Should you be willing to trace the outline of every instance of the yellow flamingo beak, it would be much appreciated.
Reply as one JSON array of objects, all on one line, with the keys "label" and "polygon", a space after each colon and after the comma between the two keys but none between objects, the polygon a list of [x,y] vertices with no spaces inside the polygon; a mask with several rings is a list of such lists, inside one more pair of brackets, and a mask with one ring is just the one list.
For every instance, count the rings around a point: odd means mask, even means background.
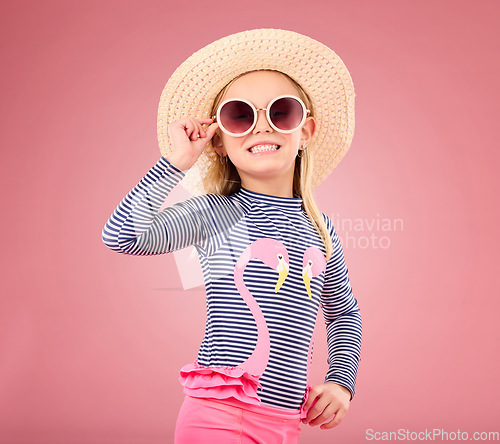
[{"label": "yellow flamingo beak", "polygon": [[306,288],[308,294],[310,299],[312,299],[311,289],[310,287],[310,283],[311,279],[306,275],[304,273],[303,278]]},{"label": "yellow flamingo beak", "polygon": [[311,279],[310,272],[310,268],[311,267],[307,266],[303,269],[303,271],[302,275],[305,286],[310,299],[312,300],[312,295],[310,285]]},{"label": "yellow flamingo beak", "polygon": [[277,293],[279,289],[280,289],[288,274],[288,269],[287,264],[283,261],[281,261],[277,269],[279,273],[279,277],[275,287],[275,293]]}]

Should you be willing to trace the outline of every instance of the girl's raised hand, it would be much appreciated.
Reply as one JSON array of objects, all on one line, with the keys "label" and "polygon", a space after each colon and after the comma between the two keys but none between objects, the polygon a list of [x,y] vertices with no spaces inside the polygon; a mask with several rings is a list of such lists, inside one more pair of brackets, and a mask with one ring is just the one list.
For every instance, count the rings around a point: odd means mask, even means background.
[{"label": "girl's raised hand", "polygon": [[[168,161],[182,171],[188,170],[197,160],[215,133],[218,126],[218,122],[212,122],[213,118],[199,119],[188,117],[169,123],[168,126],[168,133],[172,147],[172,151],[168,155],[164,156]],[[210,125],[205,131],[202,125]]]}]

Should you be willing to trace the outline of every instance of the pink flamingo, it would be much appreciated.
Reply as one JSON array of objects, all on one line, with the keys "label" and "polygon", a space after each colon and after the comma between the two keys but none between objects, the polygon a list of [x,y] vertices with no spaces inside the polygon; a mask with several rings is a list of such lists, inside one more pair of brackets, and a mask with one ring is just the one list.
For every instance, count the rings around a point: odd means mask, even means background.
[{"label": "pink flamingo", "polygon": [[[326,270],[326,259],[323,253],[316,247],[308,247],[304,253],[303,258],[303,267],[302,276],[310,299],[312,299],[312,295],[310,286],[310,282],[312,278],[317,276]],[[315,325],[309,346],[308,352],[307,369],[307,384],[301,408],[301,418],[305,418],[307,416],[307,412],[302,407],[307,400],[312,387],[309,383],[309,377],[313,346],[317,325],[317,320],[318,314],[317,312]]]},{"label": "pink flamingo", "polygon": [[289,266],[289,259],[287,250],[282,242],[269,238],[261,238],[251,243],[242,253],[235,266],[234,273],[235,284],[242,298],[249,308],[255,320],[257,328],[257,341],[254,351],[246,361],[236,367],[216,366],[207,367],[200,365],[197,361],[181,368],[179,380],[184,387],[185,394],[196,397],[208,397],[221,399],[234,398],[239,401],[256,405],[262,404],[256,390],[260,387],[259,380],[268,364],[270,352],[270,339],[267,325],[260,307],[246,286],[243,279],[244,270],[251,259],[258,259],[278,272],[279,276],[275,288],[275,293],[279,290],[288,274]]},{"label": "pink flamingo", "polygon": [[257,328],[258,339],[253,353],[246,361],[238,366],[253,375],[262,375],[267,365],[270,352],[270,340],[268,328],[263,314],[258,304],[246,286],[243,279],[244,270],[251,259],[258,259],[271,268],[275,269],[279,273],[279,277],[275,287],[275,294],[279,289],[288,275],[289,267],[289,260],[288,253],[284,245],[279,241],[269,238],[261,238],[250,244],[243,252],[235,265],[234,276],[235,285],[243,299],[249,308],[255,320]]},{"label": "pink flamingo", "polygon": [[[183,386],[186,394],[196,397],[206,397],[222,399],[233,398],[239,401],[256,405],[262,404],[256,390],[260,387],[259,380],[268,364],[270,352],[270,338],[268,328],[262,310],[244,283],[243,276],[246,267],[251,259],[259,259],[265,264],[280,273],[274,291],[278,292],[286,278],[289,270],[289,257],[285,246],[279,241],[269,238],[261,238],[251,243],[242,253],[236,263],[234,271],[234,282],[242,298],[249,308],[255,320],[257,328],[257,342],[254,350],[248,359],[236,367],[216,366],[207,367],[200,365],[197,361],[182,368],[179,379]],[[325,257],[317,247],[309,247],[305,252],[303,258],[303,279],[308,293],[311,300],[310,280],[326,269]],[[311,340],[308,359],[308,374],[312,348],[312,340]],[[309,384],[306,395],[310,388]]]},{"label": "pink flamingo", "polygon": [[322,272],[326,271],[326,262],[324,254],[316,247],[311,246],[307,248],[303,256],[303,268],[302,275],[306,288],[308,294],[310,299],[312,299],[312,295],[310,286],[310,282],[313,277],[319,276]]},{"label": "pink flamingo", "polygon": [[[289,258],[285,246],[279,241],[269,238],[262,238],[255,241],[244,250],[236,264],[234,274],[234,279],[237,289],[253,315],[257,326],[258,337],[254,352],[246,361],[238,366],[253,375],[262,375],[267,365],[270,352],[270,338],[266,322],[260,307],[251,294],[244,283],[243,276],[245,269],[251,259],[259,259],[265,264],[279,272],[279,278],[274,290],[276,294],[288,274],[289,266]],[[310,299],[312,299],[310,284],[311,278],[317,276],[326,270],[326,262],[324,254],[316,247],[310,247],[305,250],[303,257],[303,269],[302,276]],[[312,351],[312,343],[311,341],[309,356]]]}]

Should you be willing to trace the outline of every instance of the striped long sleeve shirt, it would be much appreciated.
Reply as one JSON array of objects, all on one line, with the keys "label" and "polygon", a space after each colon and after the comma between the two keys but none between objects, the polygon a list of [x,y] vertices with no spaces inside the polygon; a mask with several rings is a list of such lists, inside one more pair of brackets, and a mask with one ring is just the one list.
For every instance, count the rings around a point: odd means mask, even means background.
[{"label": "striped long sleeve shirt", "polygon": [[167,253],[193,245],[198,252],[206,290],[207,318],[205,332],[196,361],[203,366],[238,366],[252,354],[257,342],[257,329],[254,315],[243,298],[234,278],[235,266],[243,251],[254,241],[264,238],[276,239],[284,245],[289,256],[288,274],[279,291],[275,293],[277,273],[257,258],[250,259],[246,265],[243,276],[245,286],[262,311],[269,332],[270,350],[268,363],[260,379],[259,398],[263,404],[284,409],[300,409],[308,382],[309,351],[320,306],[326,324],[329,368],[324,380],[339,383],[349,389],[353,397],[360,354],[362,325],[358,305],[353,295],[342,248],[331,219],[322,213],[333,242],[333,253],[320,274],[308,274],[309,291],[304,283],[304,258],[311,247],[315,247],[325,255],[324,244],[302,207],[302,199],[298,197],[288,198],[262,194],[243,188],[229,196],[210,194],[196,196],[159,210],[171,190],[181,181],[186,174],[162,157],[118,205],[103,228],[102,239],[105,245],[115,252],[136,255],[153,255]]}]

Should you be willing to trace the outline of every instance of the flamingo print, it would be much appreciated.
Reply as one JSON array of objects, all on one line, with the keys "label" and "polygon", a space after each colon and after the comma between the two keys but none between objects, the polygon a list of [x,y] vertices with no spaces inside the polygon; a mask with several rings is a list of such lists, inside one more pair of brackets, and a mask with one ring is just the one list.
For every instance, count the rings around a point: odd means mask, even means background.
[{"label": "flamingo print", "polygon": [[[254,318],[257,328],[257,342],[253,352],[243,363],[235,367],[217,366],[204,367],[197,362],[184,366],[181,370],[179,379],[183,386],[186,394],[196,397],[211,397],[221,399],[226,399],[231,397],[249,404],[260,405],[261,402],[256,390],[261,387],[259,380],[268,364],[270,353],[270,337],[268,328],[261,308],[244,283],[243,276],[246,267],[252,259],[259,259],[265,264],[279,273],[278,278],[274,291],[278,292],[287,277],[289,270],[289,257],[286,248],[282,242],[271,238],[260,238],[248,245],[236,262],[234,272],[234,279],[235,285]],[[326,267],[325,257],[317,247],[308,247],[304,253],[302,275],[309,297],[311,298],[310,282],[312,278],[319,275]],[[309,348],[308,369],[311,355],[312,341]]]},{"label": "flamingo print", "polygon": [[[254,351],[250,357],[243,363],[238,366],[253,375],[262,375],[267,365],[270,352],[270,338],[268,328],[263,314],[259,305],[246,286],[243,279],[244,270],[251,259],[259,259],[265,264],[279,272],[279,277],[274,291],[277,292],[285,280],[289,270],[289,257],[285,246],[279,241],[269,238],[261,238],[250,244],[243,252],[235,265],[234,276],[235,285],[243,299],[249,308],[256,322],[258,338]],[[316,247],[310,247],[305,250],[303,257],[303,269],[302,276],[310,299],[312,299],[310,284],[311,279],[327,269],[324,254]]]},{"label": "flamingo print", "polygon": [[311,246],[307,248],[304,253],[303,258],[303,266],[302,277],[310,300],[312,296],[310,284],[312,278],[318,276],[322,272],[326,271],[326,262],[324,254],[316,247]]},{"label": "flamingo print", "polygon": [[258,336],[256,345],[253,353],[246,361],[238,366],[253,375],[262,375],[267,365],[270,352],[270,340],[268,328],[263,314],[259,305],[246,286],[243,279],[244,270],[251,259],[258,259],[268,266],[278,271],[279,275],[275,290],[277,292],[285,280],[289,270],[289,260],[288,253],[285,246],[281,242],[271,238],[261,238],[251,243],[243,252],[236,263],[234,273],[234,278],[235,284],[241,296],[249,308],[256,322]]}]

